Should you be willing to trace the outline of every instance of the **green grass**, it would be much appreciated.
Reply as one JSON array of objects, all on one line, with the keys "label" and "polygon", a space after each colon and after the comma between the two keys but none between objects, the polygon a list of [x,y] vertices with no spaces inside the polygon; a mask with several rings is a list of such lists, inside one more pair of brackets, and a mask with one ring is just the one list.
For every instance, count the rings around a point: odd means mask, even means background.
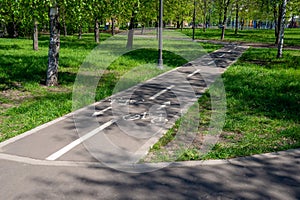
[{"label": "green grass", "polygon": [[[276,50],[272,49],[259,49],[251,48],[245,52],[238,62],[229,68],[223,75],[223,79],[226,90],[227,102],[227,113],[225,125],[218,141],[209,153],[203,154],[197,144],[192,144],[190,148],[182,149],[177,150],[177,160],[219,159],[224,159],[236,157],[296,148],[300,147],[300,59],[300,51],[285,51],[284,59],[276,59]],[[211,111],[209,91],[199,100],[200,119],[198,135],[205,136],[209,126]],[[160,152],[165,151],[164,146],[174,139],[176,129],[176,125],[151,149],[152,161],[167,161],[169,158],[165,154],[162,158]]]},{"label": "green grass", "polygon": [[[264,29],[259,29],[239,30],[239,31],[237,35],[235,35],[234,30],[230,28],[228,28],[225,32],[225,37],[224,41],[228,41],[257,43],[261,43],[274,44],[275,42],[275,37],[274,30]],[[300,46],[300,30],[299,28],[297,29],[285,29],[284,44],[288,46]],[[213,40],[220,40],[221,33],[221,29],[209,29],[205,32],[204,33],[202,29],[197,29],[196,32],[195,37],[196,39]],[[183,33],[191,37],[192,35],[192,30],[190,29],[185,29],[184,28]]]},{"label": "green grass", "polygon": [[[85,34],[81,40],[77,40],[77,36],[69,36],[61,38],[60,62],[59,67],[59,87],[44,87],[47,66],[48,44],[49,36],[45,35],[40,36],[39,41],[39,51],[36,52],[32,50],[32,41],[28,39],[0,39],[0,142],[24,132],[72,111],[72,92],[74,83],[79,69],[84,60],[97,45],[94,43],[93,34]],[[164,71],[152,69],[150,74],[147,63],[157,63],[157,51],[150,49],[139,49],[126,54],[114,61],[106,70],[105,74],[99,82],[96,95],[96,100],[102,99],[112,94],[115,86],[121,77],[132,78],[128,84],[118,89],[125,89],[139,82],[146,80]],[[164,63],[169,66],[166,70],[186,63],[186,60],[168,51],[164,51]],[[209,51],[213,51],[219,48],[219,45],[212,45],[202,44]],[[130,77],[129,71],[135,71],[137,66],[141,66],[138,71],[139,77]],[[101,42],[111,36],[109,34],[101,34]]]}]

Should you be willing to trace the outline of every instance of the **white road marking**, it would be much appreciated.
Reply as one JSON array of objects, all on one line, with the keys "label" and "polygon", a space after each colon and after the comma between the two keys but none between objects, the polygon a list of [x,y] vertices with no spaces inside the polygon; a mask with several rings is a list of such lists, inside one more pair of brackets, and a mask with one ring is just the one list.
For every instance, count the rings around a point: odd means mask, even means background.
[{"label": "white road marking", "polygon": [[220,58],[225,56],[225,54],[221,54],[223,55],[219,56]]},{"label": "white road marking", "polygon": [[118,120],[114,119],[109,121],[97,128],[83,136],[72,142],[66,146],[54,153],[47,157],[46,160],[53,161],[59,158],[63,155],[68,152],[72,149],[74,148],[86,140],[92,137],[104,129],[110,126]]},{"label": "white road marking", "polygon": [[227,51],[230,52],[232,52],[232,50]]},{"label": "white road marking", "polygon": [[156,110],[160,110],[172,104],[171,103],[169,100],[168,102],[164,102],[163,105],[162,105]]},{"label": "white road marking", "polygon": [[215,62],[213,61],[212,61],[207,64],[210,65]]},{"label": "white road marking", "polygon": [[148,99],[152,100],[156,99],[156,98],[166,92],[176,86],[174,85],[172,85],[167,88],[163,90],[151,97]]},{"label": "white road marking", "polygon": [[200,69],[195,71],[191,74],[190,74],[187,76],[188,78],[193,76],[201,71]]},{"label": "white road marking", "polygon": [[111,107],[109,107],[107,108],[97,112],[94,112],[92,116],[94,116],[103,115],[104,113],[105,112],[113,108]]}]

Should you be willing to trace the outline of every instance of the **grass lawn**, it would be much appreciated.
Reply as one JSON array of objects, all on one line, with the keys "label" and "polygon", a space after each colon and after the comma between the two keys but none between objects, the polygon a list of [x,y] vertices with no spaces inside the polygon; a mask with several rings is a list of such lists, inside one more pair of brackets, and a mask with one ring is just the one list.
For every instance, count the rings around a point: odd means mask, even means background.
[{"label": "grass lawn", "polygon": [[[61,38],[61,43],[59,73],[59,87],[44,87],[46,74],[49,36],[41,36],[39,39],[39,51],[36,52],[32,50],[32,41],[28,39],[8,39],[0,38],[0,142],[17,135],[59,117],[72,111],[72,92],[75,79],[79,68],[87,56],[97,45],[94,43],[93,34],[85,34],[81,40],[77,40],[77,36],[69,36]],[[99,83],[96,100],[102,99],[112,94],[115,85],[123,74],[137,66],[153,62],[157,62],[157,51],[150,49],[143,49],[130,52],[115,60],[107,70]],[[179,66],[187,62],[186,60],[169,52],[164,52],[164,63],[171,67]],[[220,45],[201,44],[209,52],[219,49]],[[147,74],[147,77],[142,77],[139,82],[163,72],[162,71],[152,74]],[[102,41],[111,36],[108,34],[101,34]]]},{"label": "grass lawn", "polygon": [[[223,79],[226,90],[227,106],[227,113],[224,129],[212,150],[205,154],[201,153],[199,142],[193,143],[189,149],[180,149],[176,152],[178,160],[220,159],[224,159],[229,158],[296,148],[300,148],[300,51],[284,51],[284,59],[275,59],[276,55],[276,49],[263,49],[249,48],[242,56],[237,63],[230,67],[223,75]],[[166,161],[175,155],[167,155],[161,152],[168,152],[166,145],[173,140],[178,127],[175,125],[158,143],[153,146],[147,161]],[[199,137],[203,136],[207,133],[209,126],[211,111],[210,95],[208,91],[199,101],[200,110]]]},{"label": "grass lawn", "polygon": [[[225,37],[224,41],[246,42],[253,43],[262,43],[273,44],[275,43],[275,39],[274,30],[264,29],[259,29],[239,30],[239,31],[237,35],[234,34],[234,30],[230,28],[228,28],[225,33]],[[300,46],[300,28],[296,28],[292,29],[285,29],[284,44],[287,46]],[[202,29],[196,29],[195,39],[214,40],[220,40],[221,33],[221,29],[209,29],[205,32],[204,33]],[[192,29],[185,29],[184,28],[183,33],[191,37],[192,37]]]}]

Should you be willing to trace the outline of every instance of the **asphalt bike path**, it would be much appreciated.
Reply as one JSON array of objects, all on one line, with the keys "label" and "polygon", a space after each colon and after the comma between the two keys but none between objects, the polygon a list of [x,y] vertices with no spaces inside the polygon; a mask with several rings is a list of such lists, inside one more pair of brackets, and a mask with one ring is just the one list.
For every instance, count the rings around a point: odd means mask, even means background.
[{"label": "asphalt bike path", "polygon": [[130,164],[138,162],[142,157],[146,155],[150,147],[165,133],[167,129],[173,126],[175,122],[201,95],[215,79],[221,75],[229,65],[233,63],[242,53],[247,48],[240,46],[229,45],[208,55],[202,57],[174,70],[170,71],[137,86],[116,94],[111,97],[96,103],[93,105],[80,110],[37,128],[17,137],[0,144],[0,149],[1,153],[39,160],[58,161],[93,162],[104,161],[108,163],[112,163],[116,161]]}]

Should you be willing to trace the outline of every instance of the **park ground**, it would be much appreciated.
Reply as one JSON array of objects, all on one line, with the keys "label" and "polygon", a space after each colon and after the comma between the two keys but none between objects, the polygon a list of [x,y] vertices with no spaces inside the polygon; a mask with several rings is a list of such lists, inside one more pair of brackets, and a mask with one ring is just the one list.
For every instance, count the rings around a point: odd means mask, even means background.
[{"label": "park ground", "polygon": [[[219,141],[208,154],[202,155],[196,150],[200,143],[195,142],[191,147],[180,152],[179,160],[215,159],[221,159],[289,149],[300,147],[300,49],[300,29],[287,29],[285,36],[286,48],[283,59],[276,59],[276,48],[249,48],[238,61],[225,72],[223,76],[227,98],[227,115],[225,125]],[[30,39],[23,38],[19,39],[0,39],[0,142],[8,139],[72,111],[72,88],[78,70],[84,59],[96,45],[93,40],[93,34],[85,34],[82,40],[78,40],[76,36],[62,37],[59,76],[60,83],[58,87],[44,87],[47,64],[48,36],[44,35],[40,36],[39,41],[40,49],[36,52],[31,50],[32,46]],[[122,75],[136,66],[156,61],[157,51],[148,49],[131,52],[121,57],[110,66],[99,84],[96,100],[102,99],[111,95],[115,84]],[[248,30],[240,31],[238,35],[234,35],[232,30],[226,30],[226,42],[253,43],[257,46],[273,46],[274,34],[272,30]],[[206,134],[211,114],[209,91],[199,99],[200,111],[199,134]],[[174,136],[176,125],[150,150],[154,154],[162,149]],[[219,38],[219,30],[209,30],[205,33],[197,29],[196,39],[215,41]],[[169,52],[165,52],[165,61],[169,66],[176,67],[185,64],[185,60]],[[219,49],[222,45],[207,43],[198,43],[209,52]],[[154,157],[152,161],[167,161],[167,157]],[[104,40],[110,36],[107,34],[102,34],[100,39]],[[191,30],[184,30],[184,34],[191,35]]]}]

